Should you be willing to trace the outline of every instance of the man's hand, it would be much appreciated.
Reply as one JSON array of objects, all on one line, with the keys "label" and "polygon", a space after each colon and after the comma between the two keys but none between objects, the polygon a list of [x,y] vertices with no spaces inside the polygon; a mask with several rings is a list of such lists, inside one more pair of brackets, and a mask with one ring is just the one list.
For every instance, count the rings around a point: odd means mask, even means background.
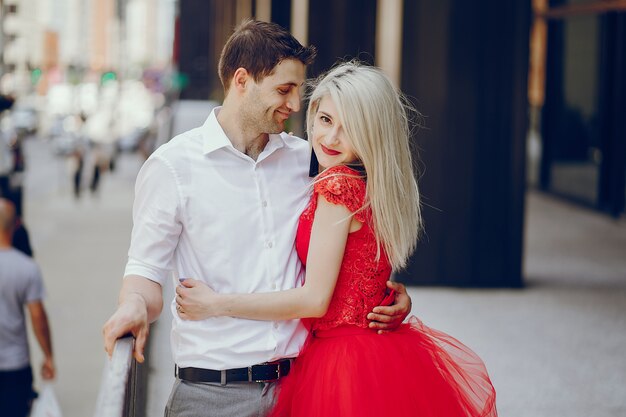
[{"label": "man's hand", "polygon": [[145,299],[139,294],[127,294],[124,301],[120,304],[115,312],[104,325],[103,329],[104,343],[105,349],[109,356],[112,356],[116,340],[130,333],[135,337],[135,341],[133,354],[136,360],[142,364],[144,361],[144,350],[149,332],[148,309]]},{"label": "man's hand", "polygon": [[41,371],[41,375],[44,380],[51,380],[55,378],[56,372],[56,371],[52,357],[46,357],[42,365]]},{"label": "man's hand", "polygon": [[141,363],[144,361],[144,351],[149,331],[149,324],[158,318],[162,308],[162,290],[160,284],[138,275],[129,275],[124,278],[120,295],[118,308],[108,321],[104,324],[103,331],[105,349],[109,356],[112,356],[116,340],[130,333],[135,337],[135,341],[133,354],[136,360]]},{"label": "man's hand", "polygon": [[176,287],[176,296],[177,312],[180,317],[185,320],[202,320],[211,317],[215,317],[217,313],[214,308],[217,300],[218,294],[203,282],[194,279],[188,278],[181,281],[181,285]]},{"label": "man's hand", "polygon": [[378,306],[373,309],[373,312],[368,314],[367,319],[371,320],[369,327],[373,329],[378,329],[378,333],[381,334],[388,331],[397,329],[404,320],[410,313],[412,305],[411,300],[406,291],[406,288],[403,284],[390,281],[387,281],[387,287],[396,291],[395,302],[389,306]]}]

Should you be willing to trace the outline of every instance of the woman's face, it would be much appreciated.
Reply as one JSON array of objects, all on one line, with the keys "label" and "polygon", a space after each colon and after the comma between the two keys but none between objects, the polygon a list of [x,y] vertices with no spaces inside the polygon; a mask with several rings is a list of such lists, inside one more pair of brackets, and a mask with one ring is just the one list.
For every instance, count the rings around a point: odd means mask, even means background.
[{"label": "woman's face", "polygon": [[343,164],[343,165],[352,163],[356,161],[357,157],[349,141],[341,123],[339,117],[335,104],[329,95],[323,97],[320,101],[314,118],[312,132],[312,146],[320,165],[323,169]]}]

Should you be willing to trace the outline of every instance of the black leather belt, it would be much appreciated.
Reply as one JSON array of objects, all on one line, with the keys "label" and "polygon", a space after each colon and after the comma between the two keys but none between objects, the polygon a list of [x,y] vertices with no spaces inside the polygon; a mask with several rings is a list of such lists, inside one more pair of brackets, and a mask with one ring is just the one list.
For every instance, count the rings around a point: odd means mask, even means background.
[{"label": "black leather belt", "polygon": [[175,376],[182,380],[193,382],[208,382],[221,383],[223,386],[230,382],[270,382],[278,380],[283,377],[288,375],[290,371],[292,359],[285,359],[280,361],[255,365],[249,367],[223,370],[215,370],[189,367],[185,368],[175,367]]}]

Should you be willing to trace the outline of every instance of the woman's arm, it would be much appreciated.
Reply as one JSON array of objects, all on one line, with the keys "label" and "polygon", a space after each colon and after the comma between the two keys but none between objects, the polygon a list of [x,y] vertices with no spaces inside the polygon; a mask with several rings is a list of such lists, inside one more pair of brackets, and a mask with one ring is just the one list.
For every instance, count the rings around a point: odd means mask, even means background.
[{"label": "woman's arm", "polygon": [[218,316],[226,316],[262,320],[284,320],[308,317],[321,317],[326,313],[334,290],[344,253],[347,239],[353,217],[345,206],[331,203],[319,195],[311,235],[307,260],[306,280],[303,287],[276,292],[243,294],[217,294],[200,281],[188,279],[176,288],[176,299],[180,307],[179,316],[184,319],[197,320]]}]

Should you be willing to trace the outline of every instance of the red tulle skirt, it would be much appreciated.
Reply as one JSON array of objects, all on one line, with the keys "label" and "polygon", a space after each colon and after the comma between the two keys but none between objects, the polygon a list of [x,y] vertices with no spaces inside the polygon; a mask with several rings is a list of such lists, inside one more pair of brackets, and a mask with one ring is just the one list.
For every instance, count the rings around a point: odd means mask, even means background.
[{"label": "red tulle skirt", "polygon": [[336,416],[451,417],[481,416],[496,417],[495,392],[483,363],[477,355],[451,336],[423,325],[418,319],[412,318],[408,324],[403,324],[399,330],[379,335],[372,330],[349,326],[318,332],[309,338],[288,376],[281,381],[276,404],[271,417],[304,416],[327,417]]}]

